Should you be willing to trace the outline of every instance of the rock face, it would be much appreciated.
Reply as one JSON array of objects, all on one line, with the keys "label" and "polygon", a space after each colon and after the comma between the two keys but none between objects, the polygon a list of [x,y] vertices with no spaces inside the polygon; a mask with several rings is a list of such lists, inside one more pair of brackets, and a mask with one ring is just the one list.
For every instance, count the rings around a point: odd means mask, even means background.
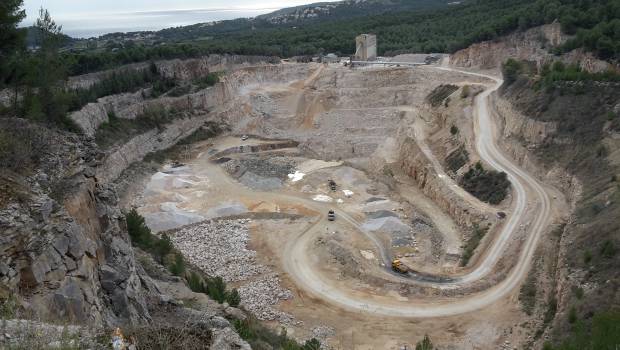
[{"label": "rock face", "polygon": [[[113,113],[120,118],[133,119],[149,107],[162,105],[177,108],[192,109],[194,113],[203,112],[214,105],[216,101],[221,102],[222,96],[230,96],[233,91],[224,91],[228,86],[219,83],[215,88],[209,88],[199,92],[176,98],[167,97],[145,100],[145,96],[150,93],[146,90],[141,90],[135,93],[126,93],[103,97],[92,103],[88,104],[81,109],[70,114],[69,118],[75,122],[86,135],[93,136],[100,125],[108,121],[108,114]],[[274,58],[258,56],[230,56],[212,55],[196,59],[161,61],[156,63],[159,71],[164,77],[173,78],[181,82],[188,82],[195,79],[206,77],[209,73],[227,70],[238,70],[256,64],[277,63]],[[86,88],[94,84],[110,72],[95,73],[71,78],[69,85],[75,87]],[[148,64],[135,64],[119,69],[146,69]]]},{"label": "rock face", "polygon": [[492,69],[499,68],[503,62],[510,58],[535,62],[540,69],[544,63],[559,59],[567,63],[577,63],[585,70],[592,72],[598,72],[618,68],[607,62],[596,59],[593,55],[582,50],[575,50],[560,57],[555,56],[549,53],[549,49],[561,45],[570,38],[561,32],[561,28],[558,22],[529,29],[523,32],[516,32],[497,40],[478,43],[455,53],[450,57],[450,64],[463,67],[472,67],[484,69]]},{"label": "rock face", "polygon": [[[117,324],[120,320],[139,323],[150,319],[133,253],[118,205],[115,192],[92,177],[93,170],[89,164],[94,164],[97,152],[94,145],[70,135],[36,129],[38,135],[48,144],[45,160],[37,164],[37,173],[26,178],[21,187],[22,196],[8,199],[0,208],[0,279],[3,292],[19,296],[26,313],[43,320],[61,320],[90,325]],[[6,130],[28,128],[41,129],[24,121],[4,121],[2,127]],[[17,174],[3,173],[0,178],[3,183],[9,178],[20,178]]]}]

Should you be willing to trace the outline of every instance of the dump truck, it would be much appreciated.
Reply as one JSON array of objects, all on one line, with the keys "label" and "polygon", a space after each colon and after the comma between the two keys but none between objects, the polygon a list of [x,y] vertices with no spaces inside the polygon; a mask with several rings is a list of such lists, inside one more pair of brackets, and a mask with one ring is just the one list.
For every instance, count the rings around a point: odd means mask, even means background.
[{"label": "dump truck", "polygon": [[328,179],[328,185],[331,190],[331,191],[335,192],[337,188],[336,182],[330,179],[329,181]]},{"label": "dump truck", "polygon": [[396,272],[404,274],[408,273],[410,270],[407,266],[400,261],[400,259],[394,259],[392,262],[392,269]]},{"label": "dump truck", "polygon": [[335,211],[333,210],[329,210],[328,215],[328,220],[331,221],[335,221]]}]

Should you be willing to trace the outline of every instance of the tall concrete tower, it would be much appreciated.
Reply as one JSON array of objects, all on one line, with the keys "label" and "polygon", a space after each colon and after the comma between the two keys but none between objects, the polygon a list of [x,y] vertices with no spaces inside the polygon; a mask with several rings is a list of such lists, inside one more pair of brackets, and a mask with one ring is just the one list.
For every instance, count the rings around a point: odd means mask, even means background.
[{"label": "tall concrete tower", "polygon": [[356,37],[356,52],[355,56],[356,60],[365,61],[371,61],[377,59],[377,42],[376,35],[372,34],[362,34]]}]

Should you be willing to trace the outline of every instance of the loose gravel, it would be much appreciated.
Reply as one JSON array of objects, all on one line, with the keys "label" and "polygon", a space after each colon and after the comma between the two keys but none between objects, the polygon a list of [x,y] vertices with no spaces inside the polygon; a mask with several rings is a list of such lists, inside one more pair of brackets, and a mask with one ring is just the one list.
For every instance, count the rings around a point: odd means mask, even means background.
[{"label": "loose gravel", "polygon": [[170,235],[172,241],[176,248],[180,250],[188,261],[201,269],[210,276],[219,276],[228,282],[242,282],[239,292],[243,306],[260,320],[275,321],[288,325],[294,325],[298,324],[292,315],[279,311],[274,307],[278,302],[293,298],[292,292],[281,287],[278,275],[256,261],[256,252],[247,248],[249,237],[248,226],[250,219],[242,219],[240,220],[213,220],[182,228]]}]

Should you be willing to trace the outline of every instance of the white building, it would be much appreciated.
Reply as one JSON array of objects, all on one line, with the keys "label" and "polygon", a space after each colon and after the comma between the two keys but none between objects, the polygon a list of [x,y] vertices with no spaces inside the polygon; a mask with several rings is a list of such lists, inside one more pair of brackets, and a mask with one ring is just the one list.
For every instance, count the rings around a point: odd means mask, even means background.
[{"label": "white building", "polygon": [[372,34],[362,34],[356,37],[356,48],[355,59],[362,61],[369,61],[376,60],[377,56],[377,42],[376,35]]}]

